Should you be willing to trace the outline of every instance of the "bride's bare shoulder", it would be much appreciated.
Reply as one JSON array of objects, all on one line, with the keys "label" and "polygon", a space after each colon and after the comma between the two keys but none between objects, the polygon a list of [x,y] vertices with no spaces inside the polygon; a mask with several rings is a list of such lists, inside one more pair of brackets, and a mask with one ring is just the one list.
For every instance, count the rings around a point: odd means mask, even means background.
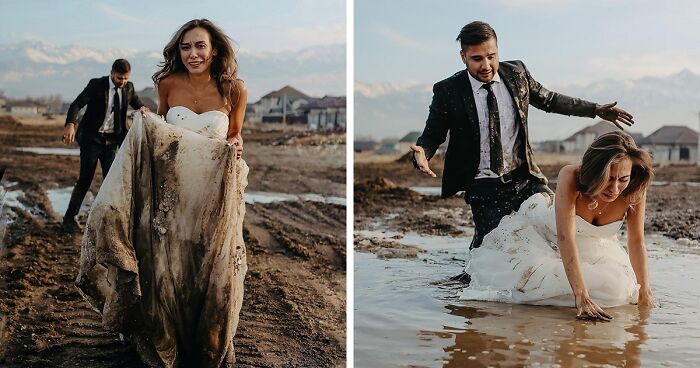
[{"label": "bride's bare shoulder", "polygon": [[558,178],[557,186],[562,186],[568,189],[576,189],[577,185],[578,165],[566,165],[561,168],[559,173]]}]

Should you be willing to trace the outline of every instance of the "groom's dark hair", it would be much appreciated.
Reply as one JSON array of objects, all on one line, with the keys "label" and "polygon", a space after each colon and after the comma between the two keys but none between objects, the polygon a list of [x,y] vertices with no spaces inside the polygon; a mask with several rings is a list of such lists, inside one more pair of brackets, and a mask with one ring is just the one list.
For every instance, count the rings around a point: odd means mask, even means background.
[{"label": "groom's dark hair", "polygon": [[464,26],[461,30],[456,40],[460,42],[462,46],[478,45],[493,37],[497,42],[497,37],[495,31],[488,23],[480,21],[474,21]]},{"label": "groom's dark hair", "polygon": [[118,73],[122,74],[127,73],[131,71],[131,67],[129,62],[125,59],[116,59],[112,65],[112,70]]}]

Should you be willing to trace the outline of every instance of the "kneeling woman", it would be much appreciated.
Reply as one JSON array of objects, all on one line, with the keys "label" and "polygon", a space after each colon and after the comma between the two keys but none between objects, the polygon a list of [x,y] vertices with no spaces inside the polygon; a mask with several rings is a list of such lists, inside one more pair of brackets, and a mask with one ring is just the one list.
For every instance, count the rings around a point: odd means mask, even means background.
[{"label": "kneeling woman", "polygon": [[[472,276],[471,284],[462,292],[462,299],[542,305],[575,306],[579,315],[607,320],[612,318],[600,308],[636,303],[642,306],[655,306],[650,287],[644,238],[644,226],[646,191],[653,178],[651,157],[647,152],[638,148],[630,136],[620,131],[599,136],[584,154],[580,165],[567,165],[560,170],[554,202],[547,194],[538,193],[523,203],[517,213],[504,217],[497,228],[487,235],[482,246],[472,250],[466,272]],[[628,231],[628,255],[618,240],[617,234],[626,220]]]}]

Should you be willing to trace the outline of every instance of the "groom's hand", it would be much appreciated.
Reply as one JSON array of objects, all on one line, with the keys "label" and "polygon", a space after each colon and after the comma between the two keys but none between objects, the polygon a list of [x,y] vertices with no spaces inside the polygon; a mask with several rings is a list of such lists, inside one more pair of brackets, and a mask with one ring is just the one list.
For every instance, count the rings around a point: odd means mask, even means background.
[{"label": "groom's hand", "polygon": [[622,124],[624,124],[631,127],[634,123],[632,115],[628,113],[624,110],[616,107],[617,102],[607,104],[601,105],[596,105],[596,109],[595,112],[597,116],[603,119],[611,122],[616,125],[619,129],[624,130]]},{"label": "groom's hand", "polygon": [[423,148],[419,146],[415,145],[411,145],[411,149],[413,152],[414,157],[419,170],[428,175],[434,178],[438,176],[429,168],[428,161]]}]

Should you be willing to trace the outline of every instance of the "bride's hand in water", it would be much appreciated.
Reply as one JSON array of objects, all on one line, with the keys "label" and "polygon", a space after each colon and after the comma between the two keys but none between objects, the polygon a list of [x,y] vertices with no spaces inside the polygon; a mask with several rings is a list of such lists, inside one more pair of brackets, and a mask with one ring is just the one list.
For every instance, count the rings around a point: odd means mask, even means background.
[{"label": "bride's hand in water", "polygon": [[608,321],[612,320],[612,316],[607,313],[599,306],[595,302],[588,294],[587,292],[583,292],[583,293],[576,295],[577,319],[598,319],[604,321]]},{"label": "bride's hand in water", "polygon": [[660,306],[655,302],[651,290],[649,287],[642,287],[639,292],[638,305],[640,307],[647,307],[651,308]]}]

